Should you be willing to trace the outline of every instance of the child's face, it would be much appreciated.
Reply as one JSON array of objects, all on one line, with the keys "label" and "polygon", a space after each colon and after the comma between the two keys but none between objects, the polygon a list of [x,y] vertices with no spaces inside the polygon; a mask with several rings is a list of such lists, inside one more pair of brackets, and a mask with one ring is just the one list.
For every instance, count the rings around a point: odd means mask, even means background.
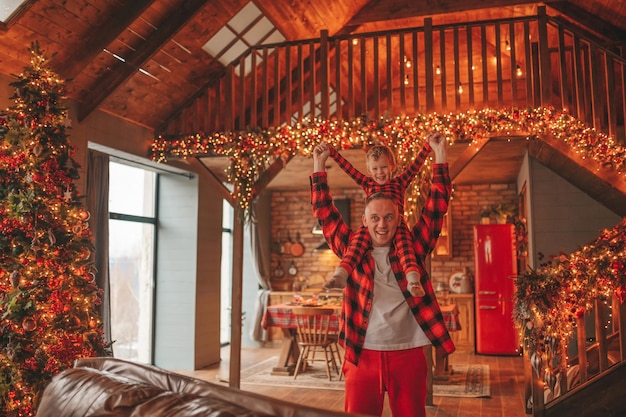
[{"label": "child's face", "polygon": [[393,167],[387,156],[381,155],[377,160],[369,159],[367,165],[368,170],[368,174],[378,183],[382,185],[384,184],[392,178],[393,172],[395,167]]}]

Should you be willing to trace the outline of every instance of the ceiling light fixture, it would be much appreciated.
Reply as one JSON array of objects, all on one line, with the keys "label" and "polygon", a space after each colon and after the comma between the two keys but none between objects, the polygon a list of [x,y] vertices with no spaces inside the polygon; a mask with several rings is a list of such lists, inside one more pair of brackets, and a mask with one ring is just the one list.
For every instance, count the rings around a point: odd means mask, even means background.
[{"label": "ceiling light fixture", "polygon": [[435,71],[436,75],[440,75],[441,73],[441,69],[439,65],[437,65]]},{"label": "ceiling light fixture", "polygon": [[523,72],[519,64],[518,66],[517,64],[516,69],[516,75],[517,77],[521,77],[523,76]]}]

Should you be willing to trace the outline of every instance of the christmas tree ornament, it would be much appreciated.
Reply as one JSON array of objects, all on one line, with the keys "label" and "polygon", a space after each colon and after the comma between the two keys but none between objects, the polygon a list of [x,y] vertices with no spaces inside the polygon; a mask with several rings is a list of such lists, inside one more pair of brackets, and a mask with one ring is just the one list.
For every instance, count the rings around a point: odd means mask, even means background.
[{"label": "christmas tree ornament", "polygon": [[33,331],[37,328],[37,324],[35,320],[29,316],[22,321],[22,326],[24,329],[25,330],[29,332]]},{"label": "christmas tree ornament", "polygon": [[531,365],[535,372],[536,372],[537,378],[541,378],[541,370],[542,362],[541,355],[536,352],[534,352],[531,356]]},{"label": "christmas tree ornament", "polygon": [[81,210],[79,213],[79,218],[83,221],[85,222],[89,220],[90,216],[90,213],[86,210]]},{"label": "christmas tree ornament", "polygon": [[11,284],[13,288],[17,288],[18,287],[20,282],[20,278],[19,274],[17,270],[11,272],[10,277]]}]

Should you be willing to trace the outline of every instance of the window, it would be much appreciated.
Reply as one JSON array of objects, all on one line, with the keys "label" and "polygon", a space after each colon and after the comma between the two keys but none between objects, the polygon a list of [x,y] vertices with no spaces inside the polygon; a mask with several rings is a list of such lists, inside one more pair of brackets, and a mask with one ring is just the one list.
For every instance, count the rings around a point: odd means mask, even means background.
[{"label": "window", "polygon": [[111,328],[114,357],[148,363],[152,363],[155,244],[156,240],[156,187],[158,176],[154,172],[110,161],[109,170],[109,254],[111,305]]},{"label": "window", "polygon": [[25,2],[24,0],[3,0],[0,5],[0,21],[4,22],[8,22]]},{"label": "window", "polygon": [[[204,50],[224,65],[227,66],[251,47],[256,45],[277,43],[284,42],[285,38],[253,2],[249,2],[218,31],[203,47]],[[251,58],[249,55],[246,59],[246,76],[251,70]],[[263,56],[257,53],[257,64],[263,60]]]},{"label": "window", "polygon": [[222,256],[221,275],[222,279],[221,284],[221,310],[220,315],[221,319],[220,323],[221,335],[220,340],[222,345],[226,345],[230,343],[231,304],[231,295],[232,291],[231,287],[232,265],[232,249],[233,241],[232,237],[233,229],[234,209],[228,202],[224,200],[223,207],[222,236]]}]

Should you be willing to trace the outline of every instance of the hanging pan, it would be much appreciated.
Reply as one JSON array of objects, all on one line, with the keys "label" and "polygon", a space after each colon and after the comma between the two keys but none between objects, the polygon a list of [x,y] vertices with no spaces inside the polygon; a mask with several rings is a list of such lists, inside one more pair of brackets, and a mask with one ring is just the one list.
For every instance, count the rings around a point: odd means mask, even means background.
[{"label": "hanging pan", "polygon": [[282,244],[282,253],[285,254],[291,254],[291,249],[292,243],[293,243],[289,232],[287,230],[287,238]]},{"label": "hanging pan", "polygon": [[295,257],[299,257],[303,255],[305,250],[304,246],[301,241],[300,234],[298,231],[296,241],[292,243],[290,249],[291,255]]}]

